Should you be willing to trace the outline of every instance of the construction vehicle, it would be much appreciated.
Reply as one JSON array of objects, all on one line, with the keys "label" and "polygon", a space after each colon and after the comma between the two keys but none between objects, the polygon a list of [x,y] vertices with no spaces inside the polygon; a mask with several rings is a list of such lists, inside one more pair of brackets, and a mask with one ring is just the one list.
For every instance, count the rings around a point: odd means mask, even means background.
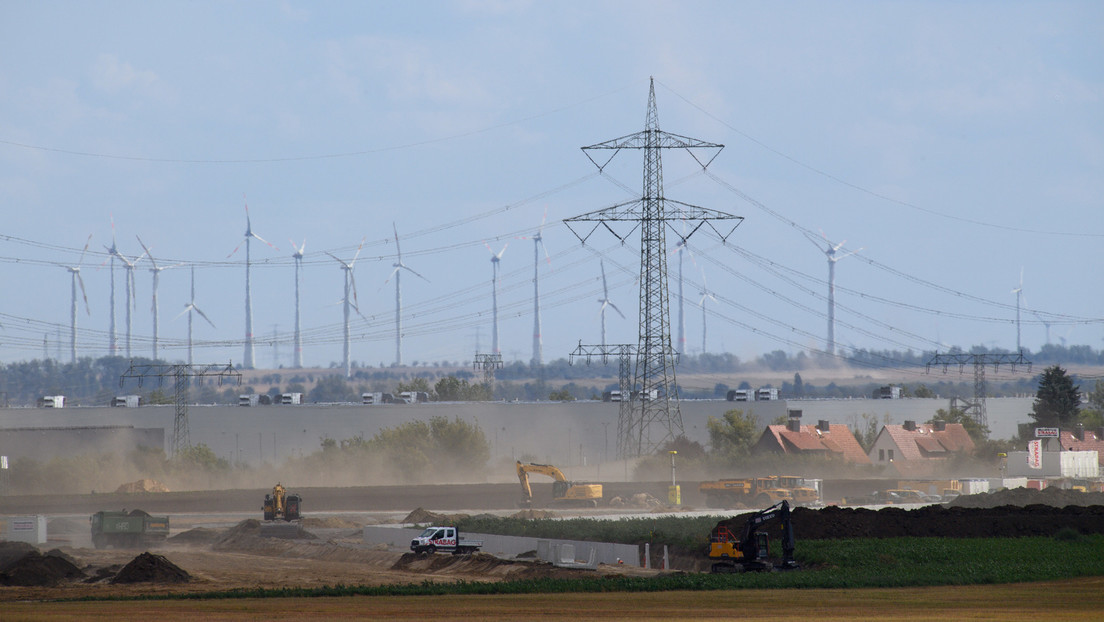
[{"label": "construction vehicle", "polygon": [[700,483],[698,491],[706,496],[706,505],[710,507],[732,507],[739,504],[749,507],[763,508],[787,499],[793,506],[805,506],[820,505],[821,496],[817,486],[811,486],[805,478],[793,476],[768,476],[755,478],[725,479]]},{"label": "construction vehicle", "polygon": [[164,542],[169,534],[169,516],[153,516],[139,509],[124,511],[100,511],[90,516],[92,542],[95,548],[138,548],[156,545]]},{"label": "construction vehicle", "polygon": [[534,473],[546,475],[554,479],[552,503],[566,505],[579,505],[596,507],[603,497],[603,488],[601,484],[594,484],[568,481],[564,474],[556,466],[531,463],[524,463],[517,461],[516,468],[518,477],[522,487],[523,495],[521,502],[522,507],[532,507],[532,492],[529,482],[529,474]]},{"label": "construction vehicle", "polygon": [[[790,505],[787,499],[751,515],[744,524],[738,536],[734,530],[734,519],[719,522],[710,533],[709,558],[714,561],[711,568],[712,573],[731,573],[747,571],[788,570],[800,568],[794,559],[795,540],[790,515]],[[769,535],[760,528],[777,521],[782,527],[782,560],[778,566],[773,566],[769,560]]]},{"label": "construction vehicle", "polygon": [[455,555],[475,553],[483,546],[483,541],[469,540],[461,537],[458,529],[450,526],[432,526],[427,528],[418,536],[412,539],[410,547],[413,552],[434,554],[438,551],[449,552]]},{"label": "construction vehicle", "polygon": [[273,489],[272,493],[265,495],[263,508],[264,521],[277,521],[281,520],[289,522],[299,520],[301,516],[301,497],[296,494],[287,494],[284,487],[279,482]]}]

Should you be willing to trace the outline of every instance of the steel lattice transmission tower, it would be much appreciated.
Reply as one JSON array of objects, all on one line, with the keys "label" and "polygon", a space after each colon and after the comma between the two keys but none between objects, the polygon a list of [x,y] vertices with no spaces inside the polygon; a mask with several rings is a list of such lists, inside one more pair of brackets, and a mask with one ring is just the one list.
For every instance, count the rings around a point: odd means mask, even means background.
[{"label": "steel lattice transmission tower", "polygon": [[123,387],[125,380],[129,378],[137,380],[137,385],[141,388],[146,378],[157,378],[160,387],[166,378],[172,378],[174,382],[174,400],[175,406],[174,429],[172,439],[172,457],[178,456],[179,452],[190,446],[190,438],[187,414],[187,400],[188,388],[191,378],[216,377],[220,386],[225,378],[234,379],[240,386],[242,378],[241,373],[233,369],[232,362],[226,365],[216,364],[201,365],[181,364],[159,364],[137,365],[132,364],[120,377],[120,387]]},{"label": "steel lattice transmission tower", "polygon": [[970,402],[964,400],[952,399],[952,410],[958,401],[964,402],[964,412],[982,426],[987,426],[987,413],[986,398],[987,390],[985,378],[985,365],[992,365],[996,371],[1002,363],[1010,365],[1013,373],[1017,365],[1026,365],[1030,371],[1031,362],[1024,359],[1022,352],[1015,354],[972,354],[962,353],[934,354],[926,365],[926,370],[930,370],[931,365],[941,365],[945,374],[949,365],[954,364],[958,365],[961,373],[967,365],[973,365],[974,371],[974,401]]},{"label": "steel lattice transmission tower", "polygon": [[[631,421],[619,426],[625,435],[619,442],[623,458],[651,453],[683,433],[675,376],[675,359],[677,354],[671,344],[665,233],[670,221],[685,222],[690,232],[682,238],[688,238],[706,223],[724,241],[741,222],[741,217],[664,198],[663,190],[661,149],[684,149],[705,169],[724,146],[661,131],[659,127],[653,79],[650,83],[645,129],[640,132],[581,148],[600,171],[623,149],[640,149],[644,151],[643,193],[641,198],[564,220],[583,244],[601,226],[623,240],[610,226],[611,222],[634,222],[630,231],[640,227],[640,249],[641,265],[638,339],[633,386],[628,396]],[[736,220],[736,224],[725,235],[718,231],[711,221]],[[603,150],[611,154],[599,164],[591,154]],[[584,223],[594,223],[583,236],[574,228]],[[709,158],[699,157],[697,152],[712,153]]]}]

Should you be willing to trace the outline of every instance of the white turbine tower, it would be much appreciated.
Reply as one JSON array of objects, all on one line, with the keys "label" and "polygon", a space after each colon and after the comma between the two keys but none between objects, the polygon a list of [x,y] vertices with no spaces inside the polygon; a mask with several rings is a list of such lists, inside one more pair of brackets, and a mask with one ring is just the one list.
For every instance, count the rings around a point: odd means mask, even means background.
[{"label": "white turbine tower", "polygon": [[395,313],[396,333],[396,366],[402,366],[402,357],[401,340],[402,336],[401,317],[402,313],[401,292],[400,282],[401,278],[401,271],[405,269],[428,282],[428,279],[416,271],[405,265],[402,260],[401,250],[397,233],[397,229],[393,222],[393,228],[395,236],[397,260],[393,265],[394,269],[391,274],[385,282],[385,286],[392,276],[396,279],[396,309]]},{"label": "white turbine tower", "polygon": [[88,249],[92,237],[91,233],[82,251],[78,263],[74,266],[62,266],[71,273],[71,338],[70,342],[71,352],[71,362],[76,364],[77,356],[76,352],[77,334],[77,312],[78,306],[76,297],[78,283],[86,308],[86,313],[90,316],[90,308],[88,302],[84,284],[80,274],[81,265],[85,254]]},{"label": "white turbine tower", "polygon": [[117,338],[116,319],[115,285],[114,272],[115,260],[118,253],[115,234],[115,227],[112,214],[110,219],[112,234],[112,242],[110,247],[104,246],[110,256],[104,262],[104,264],[110,262],[110,296],[109,300],[110,308],[109,331],[109,356],[116,356],[118,348]]},{"label": "white turbine tower", "polygon": [[[276,250],[280,250],[252,231],[248,208],[246,203],[245,210],[247,222],[247,228],[244,234],[244,242],[246,250],[245,314],[246,318],[244,354],[242,367],[246,369],[254,369],[255,359],[250,275],[251,267],[251,239],[255,238]],[[243,243],[239,244],[226,258],[232,257],[240,248]]]},{"label": "white turbine tower", "polygon": [[193,360],[192,351],[192,343],[193,321],[192,312],[198,313],[202,317],[214,328],[217,328],[204,312],[195,305],[195,294],[194,265],[191,269],[191,293],[190,300],[185,306],[185,310],[176,316],[178,318],[185,313],[188,313],[188,364],[192,366]]},{"label": "white turbine tower", "polygon": [[678,254],[678,324],[676,350],[680,353],[686,354],[687,348],[685,334],[684,297],[683,290],[683,253],[690,253],[691,260],[693,261],[693,256],[688,247],[686,237],[681,237],[672,252]]},{"label": "white turbine tower", "polygon": [[603,289],[603,297],[597,301],[601,304],[600,310],[601,324],[601,344],[604,348],[606,344],[606,308],[609,307],[616,311],[623,319],[626,319],[624,315],[616,305],[611,300],[608,295],[607,279],[604,270],[604,262],[600,259],[600,265]]},{"label": "white turbine tower", "polygon": [[132,260],[127,259],[124,255],[116,251],[115,255],[123,264],[125,271],[124,279],[125,283],[126,301],[125,327],[126,331],[125,342],[125,350],[127,359],[131,358],[132,311],[136,302],[136,293],[135,278],[133,273],[135,266],[145,255],[144,253]]},{"label": "white turbine tower", "polygon": [[546,209],[538,230],[532,238],[522,237],[518,239],[532,239],[534,243],[534,319],[533,342],[533,352],[531,364],[534,368],[542,365],[542,335],[540,311],[539,282],[540,250],[544,248],[546,260],[550,265],[550,259],[547,249],[544,245],[542,233],[547,219],[547,209]]},{"label": "white turbine tower", "polygon": [[702,269],[702,287],[700,292],[701,296],[698,304],[701,308],[702,314],[702,354],[707,353],[707,334],[706,311],[705,303],[707,299],[717,302],[715,296],[708,289],[705,276],[704,269]]},{"label": "white turbine tower", "polygon": [[493,322],[492,331],[492,353],[500,354],[499,341],[498,313],[497,304],[497,292],[500,267],[499,263],[509,243],[504,244],[501,250],[496,254],[486,241],[484,243],[487,249],[492,255],[491,261],[492,265],[492,318]]},{"label": "white turbine tower", "polygon": [[297,248],[293,240],[288,239],[295,251],[292,256],[295,262],[295,315],[294,338],[294,352],[293,367],[300,370],[303,366],[301,336],[300,291],[300,279],[301,263],[303,258],[305,245],[305,239]]},{"label": "white turbine tower", "polygon": [[350,336],[350,288],[352,292],[352,307],[360,314],[355,283],[355,278],[353,272],[354,266],[365,240],[363,238],[352,260],[346,263],[326,250],[326,254],[330,256],[341,265],[344,272],[344,295],[343,299],[344,307],[343,342],[344,342],[343,357],[346,378],[351,377]]},{"label": "white turbine tower", "polygon": [[1016,338],[1017,352],[1022,352],[1021,343],[1021,332],[1020,328],[1021,312],[1021,305],[1023,297],[1023,267],[1021,267],[1019,286],[1010,291],[1011,293],[1016,294]]},{"label": "white turbine tower", "polygon": [[828,323],[826,347],[827,354],[831,356],[835,354],[834,321],[835,310],[834,295],[835,263],[844,258],[861,251],[861,247],[854,251],[849,251],[839,256],[835,255],[847,241],[845,240],[837,244],[830,242],[822,231],[821,236],[827,246],[821,249],[820,242],[813,236],[806,232],[806,236],[811,242],[824,252],[827,257],[829,271],[828,284]]},{"label": "white turbine tower", "polygon": [[149,259],[152,266],[149,271],[152,273],[152,304],[151,309],[153,316],[153,342],[152,347],[154,360],[158,359],[159,318],[158,293],[159,275],[161,271],[178,266],[183,264],[175,264],[167,266],[158,266],[150,250],[144,243],[139,236],[136,236],[146,255]]}]

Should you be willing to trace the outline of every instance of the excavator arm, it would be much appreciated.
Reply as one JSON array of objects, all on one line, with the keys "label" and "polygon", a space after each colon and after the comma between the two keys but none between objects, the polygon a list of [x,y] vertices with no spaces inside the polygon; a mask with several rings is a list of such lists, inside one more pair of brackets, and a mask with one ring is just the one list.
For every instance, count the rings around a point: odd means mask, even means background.
[{"label": "excavator arm", "polygon": [[594,505],[602,498],[602,488],[600,484],[578,484],[568,481],[563,472],[555,466],[533,463],[523,463],[517,460],[516,465],[518,477],[522,487],[523,496],[522,503],[530,506],[532,499],[532,492],[529,480],[529,474],[533,473],[545,475],[553,479],[553,500],[567,502],[582,502]]}]

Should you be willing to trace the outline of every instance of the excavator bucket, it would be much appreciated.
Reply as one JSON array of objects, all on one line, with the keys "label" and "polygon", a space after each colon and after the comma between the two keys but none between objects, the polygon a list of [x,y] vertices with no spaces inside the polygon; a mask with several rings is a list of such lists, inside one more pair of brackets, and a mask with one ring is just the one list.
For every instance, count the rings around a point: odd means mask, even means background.
[{"label": "excavator bucket", "polygon": [[295,539],[303,537],[303,529],[301,523],[297,522],[274,521],[270,522],[266,521],[261,523],[260,528],[260,537],[288,539]]}]

